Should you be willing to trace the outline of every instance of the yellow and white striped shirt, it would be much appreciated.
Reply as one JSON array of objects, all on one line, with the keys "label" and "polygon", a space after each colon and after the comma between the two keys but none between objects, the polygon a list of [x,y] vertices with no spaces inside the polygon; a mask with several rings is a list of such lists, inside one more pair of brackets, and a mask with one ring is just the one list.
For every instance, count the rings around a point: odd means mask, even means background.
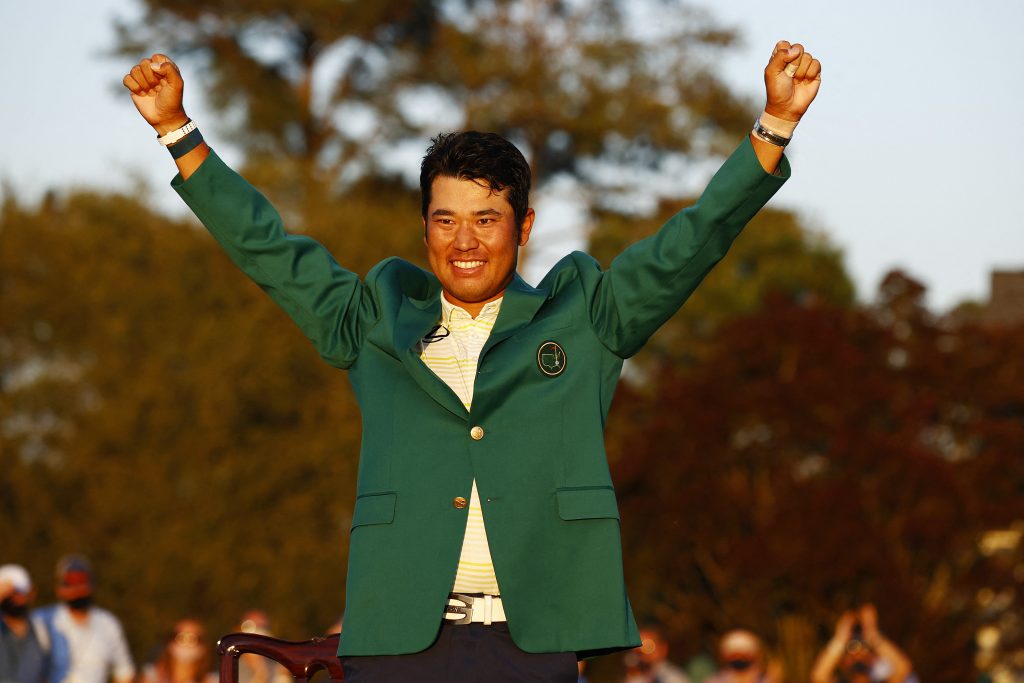
[{"label": "yellow and white striped shirt", "polygon": [[[419,350],[421,360],[456,393],[467,409],[471,409],[479,355],[492,330],[500,309],[501,299],[487,303],[475,319],[463,309],[450,303],[441,295],[442,317],[440,323],[450,332],[447,336],[428,343],[420,342]],[[467,524],[453,592],[500,595],[489,549],[477,487],[474,478],[468,509]]]}]

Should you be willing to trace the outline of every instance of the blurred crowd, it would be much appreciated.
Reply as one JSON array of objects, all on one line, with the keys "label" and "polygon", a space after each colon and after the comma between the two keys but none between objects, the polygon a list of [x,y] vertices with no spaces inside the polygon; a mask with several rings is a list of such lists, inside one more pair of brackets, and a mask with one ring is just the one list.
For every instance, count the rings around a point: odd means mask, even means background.
[{"label": "blurred crowd", "polygon": [[[719,637],[714,657],[697,656],[681,667],[669,660],[669,645],[659,628],[650,626],[641,630],[641,646],[628,653],[624,659],[625,671],[623,683],[782,683],[786,680],[781,663],[765,646],[761,638],[752,631],[741,629],[728,630]],[[902,650],[883,635],[879,628],[877,612],[873,605],[864,605],[857,610],[846,612],[839,617],[833,636],[816,657],[810,675],[810,683],[919,683],[910,660]],[[580,683],[586,681],[585,672],[581,670]]]},{"label": "blurred crowd", "polygon": [[[217,677],[212,642],[199,620],[187,618],[178,620],[140,666],[133,661],[121,623],[114,614],[93,603],[94,579],[91,565],[85,557],[74,555],[62,558],[57,565],[55,590],[59,603],[40,607],[34,605],[36,590],[28,571],[16,564],[0,565],[0,683],[161,683],[214,683]],[[641,628],[641,646],[625,654],[623,683],[783,683],[782,665],[765,646],[758,634],[738,628],[721,634],[714,657],[696,657],[680,667],[670,659],[669,644],[658,626]],[[918,683],[910,658],[882,633],[875,606],[867,605],[839,616],[832,637],[817,655],[810,674],[810,683]],[[287,683],[293,680],[285,669],[258,655],[243,655],[239,662],[239,683]],[[271,622],[266,614],[255,609],[242,615],[236,631],[271,635]],[[581,661],[579,682],[587,681],[586,663]],[[328,632],[340,630],[337,623]]]},{"label": "blurred crowd", "polygon": [[[14,564],[0,565],[0,683],[175,683],[214,683],[217,679],[214,645],[199,619],[183,618],[173,623],[165,635],[138,666],[133,659],[120,620],[113,614],[94,603],[94,577],[91,565],[85,557],[74,555],[62,558],[57,564],[55,592],[59,602],[41,607],[35,607],[36,587],[25,567]],[[290,683],[294,680],[284,668],[261,656],[248,654],[239,657],[239,683]],[[270,619],[263,611],[253,610],[242,615],[236,631],[272,636]]]}]

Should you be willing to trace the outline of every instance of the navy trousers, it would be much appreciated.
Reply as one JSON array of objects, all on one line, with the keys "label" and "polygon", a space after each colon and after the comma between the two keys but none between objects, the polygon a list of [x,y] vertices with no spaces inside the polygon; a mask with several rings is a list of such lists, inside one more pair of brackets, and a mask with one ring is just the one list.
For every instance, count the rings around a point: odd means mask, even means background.
[{"label": "navy trousers", "polygon": [[512,640],[506,622],[497,622],[490,625],[477,623],[460,625],[443,624],[436,640],[426,651],[407,655],[355,656],[342,658],[346,683],[518,683],[533,682],[556,683],[576,683],[578,676],[576,653],[528,653],[519,649]]}]

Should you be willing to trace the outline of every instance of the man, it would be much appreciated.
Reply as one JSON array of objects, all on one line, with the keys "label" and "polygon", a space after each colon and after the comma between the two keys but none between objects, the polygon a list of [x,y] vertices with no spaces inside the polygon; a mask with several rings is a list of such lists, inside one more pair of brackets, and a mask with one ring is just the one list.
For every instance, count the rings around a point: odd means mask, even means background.
[{"label": "man", "polygon": [[770,662],[767,658],[760,638],[752,632],[744,629],[734,629],[725,633],[720,640],[717,653],[719,671],[710,679],[709,683],[779,683],[782,679],[781,668],[777,662]]},{"label": "man", "polygon": [[50,655],[45,636],[37,630],[27,616],[35,597],[35,590],[28,573],[21,565],[7,564],[0,567],[0,683],[45,683],[50,669]]},{"label": "man", "polygon": [[515,274],[518,251],[530,238],[535,216],[528,204],[530,170],[520,151],[498,135],[468,132],[437,137],[421,165],[422,219],[430,273],[399,259],[385,259],[361,281],[311,239],[285,234],[280,217],[263,197],[212,153],[183,110],[181,73],[164,54],[143,60],[123,79],[137,108],[171,152],[180,173],[171,183],[236,263],[291,315],[327,362],[348,371],[363,417],[363,439],[351,533],[344,628],[339,649],[348,681],[576,680],[576,656],[635,647],[640,641],[623,582],[617,506],[603,448],[603,427],[622,363],[681,305],[751,217],[783,183],[789,171],[781,150],[820,86],[820,64],[798,45],[780,42],[765,72],[768,95],[765,113],[695,206],[680,213],[653,237],[633,245],[604,272],[592,258],[577,252],[561,260],[536,288]]},{"label": "man", "polygon": [[135,673],[135,667],[120,623],[116,617],[108,611],[93,605],[94,584],[92,568],[87,559],[78,555],[69,555],[58,561],[56,576],[56,593],[61,603],[42,608],[33,614],[33,619],[43,625],[52,653],[53,663],[49,679],[50,683],[106,683],[112,679],[116,683],[132,683]]}]

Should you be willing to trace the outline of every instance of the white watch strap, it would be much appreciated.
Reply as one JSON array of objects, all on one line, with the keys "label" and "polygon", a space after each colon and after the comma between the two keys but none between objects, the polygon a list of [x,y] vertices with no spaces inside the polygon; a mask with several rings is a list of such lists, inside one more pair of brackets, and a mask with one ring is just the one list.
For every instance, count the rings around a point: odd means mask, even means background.
[{"label": "white watch strap", "polygon": [[189,133],[197,128],[197,124],[190,119],[185,125],[168,133],[163,136],[158,137],[158,143],[163,146],[169,146],[179,141]]}]

